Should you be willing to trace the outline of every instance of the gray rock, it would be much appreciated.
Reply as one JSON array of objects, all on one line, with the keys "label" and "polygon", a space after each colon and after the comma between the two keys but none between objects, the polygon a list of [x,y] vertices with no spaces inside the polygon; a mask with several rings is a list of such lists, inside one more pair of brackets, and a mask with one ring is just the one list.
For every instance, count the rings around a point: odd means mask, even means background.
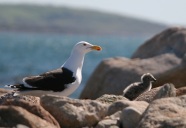
[{"label": "gray rock", "polygon": [[13,90],[8,90],[1,88],[0,89],[0,96],[2,96],[8,93],[11,93],[12,91]]},{"label": "gray rock", "polygon": [[135,99],[137,101],[145,101],[149,103],[153,101],[154,98],[157,93],[161,88],[162,87],[157,87],[155,88],[154,88],[149,91],[142,94]]},{"label": "gray rock", "polygon": [[[85,87],[80,96],[80,98],[84,99],[88,98],[89,99],[95,99],[105,94],[109,94],[122,95],[123,91],[128,85],[132,83],[140,80],[141,75],[148,72],[152,73],[155,77],[161,73],[162,73],[170,69],[179,64],[180,64],[181,60],[174,55],[172,54],[165,54],[163,55],[157,56],[153,58],[145,59],[139,60],[141,59],[132,59],[132,60],[125,58],[119,57],[121,58],[112,58],[104,60],[96,69],[88,81]],[[153,87],[155,87],[154,84],[156,83],[153,83]],[[162,84],[161,85],[157,85],[157,86],[161,86]]]},{"label": "gray rock", "polygon": [[166,84],[161,87],[161,88],[154,97],[153,100],[154,100],[162,98],[171,97],[175,97],[176,95],[176,89],[173,84]]},{"label": "gray rock", "polygon": [[30,102],[27,102],[21,99],[17,100],[18,99],[8,99],[4,101],[1,105],[12,106],[16,106],[24,108],[24,109],[38,117],[39,117],[44,120],[56,126],[56,128],[60,128],[59,124],[51,114],[47,111],[39,104],[34,104]]},{"label": "gray rock", "polygon": [[98,101],[87,100],[83,100],[73,99],[67,97],[63,97],[48,95],[46,95],[41,97],[41,104],[46,110],[50,112],[59,123],[62,128],[65,127],[69,127],[67,128],[74,127],[78,128],[85,127],[91,127],[95,125],[102,119],[106,116],[107,108],[108,105],[102,103]]},{"label": "gray rock", "polygon": [[124,109],[123,110],[120,118],[122,125],[123,128],[135,128],[138,124],[140,120],[142,115],[145,110],[142,112],[137,109],[133,107],[128,107]]},{"label": "gray rock", "polygon": [[26,126],[21,124],[19,124],[14,128],[30,128]]},{"label": "gray rock", "polygon": [[40,127],[47,128],[57,128],[57,127],[40,118],[20,107],[11,106],[7,106],[1,105],[0,108],[0,126],[3,127],[17,127],[18,124],[21,124],[27,126],[31,128],[42,128]]},{"label": "gray rock", "polygon": [[168,84],[168,83],[164,85],[150,90],[150,91],[144,93],[140,95],[140,96],[135,99],[137,101],[145,101],[149,103],[153,101],[154,100],[167,97],[175,97],[176,95],[176,89],[173,84]]},{"label": "gray rock", "polygon": [[138,126],[138,128],[185,128],[186,126],[186,95],[179,97],[164,98],[156,100],[152,102],[144,113],[140,122]]},{"label": "gray rock", "polygon": [[31,103],[36,104],[40,104],[40,98],[38,97],[32,96],[28,96],[30,95],[24,96],[20,95],[14,96],[14,92],[9,92],[11,93],[7,93],[4,95],[0,96],[0,104],[1,104],[6,101],[10,99],[10,100],[13,99],[17,101],[21,100]]},{"label": "gray rock", "polygon": [[109,116],[115,113],[116,112],[121,111],[125,108],[128,107],[132,107],[136,108],[140,111],[142,112],[146,109],[149,104],[147,102],[141,101],[135,101],[121,100],[122,101],[117,101],[112,104],[108,107],[108,110],[107,115]]},{"label": "gray rock", "polygon": [[180,58],[181,58],[184,56],[186,49],[186,28],[180,27],[172,27],[174,28],[170,28],[154,36],[154,37],[147,41],[137,49],[137,50],[132,56],[132,58],[150,58],[159,55],[167,53],[173,53]]},{"label": "gray rock", "polygon": [[120,119],[121,111],[119,111],[113,114],[114,115],[108,116],[106,117],[97,124],[95,128],[119,128],[120,126]]},{"label": "gray rock", "polygon": [[104,95],[96,99],[96,100],[106,104],[111,104],[115,102],[115,101],[122,100],[128,100],[128,99],[120,95],[114,95],[104,94]]}]

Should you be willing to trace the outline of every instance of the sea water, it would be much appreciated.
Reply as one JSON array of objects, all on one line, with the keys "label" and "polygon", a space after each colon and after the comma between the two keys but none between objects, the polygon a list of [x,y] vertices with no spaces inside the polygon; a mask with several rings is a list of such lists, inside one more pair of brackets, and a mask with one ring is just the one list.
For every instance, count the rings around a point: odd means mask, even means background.
[{"label": "sea water", "polygon": [[0,87],[4,88],[3,85],[8,84],[20,83],[23,77],[27,76],[40,74],[53,69],[60,67],[69,56],[73,46],[80,41],[86,41],[93,44],[99,45],[104,49],[100,52],[96,52],[96,51],[89,53],[85,56],[84,67],[83,65],[82,75],[83,79],[80,87],[69,97],[77,98],[80,94],[84,87],[91,74],[101,61],[107,58],[116,57],[125,57],[129,58],[133,53],[148,37],[136,37],[114,36],[99,36],[77,35],[53,34],[31,33],[6,32],[5,32],[0,32]]}]

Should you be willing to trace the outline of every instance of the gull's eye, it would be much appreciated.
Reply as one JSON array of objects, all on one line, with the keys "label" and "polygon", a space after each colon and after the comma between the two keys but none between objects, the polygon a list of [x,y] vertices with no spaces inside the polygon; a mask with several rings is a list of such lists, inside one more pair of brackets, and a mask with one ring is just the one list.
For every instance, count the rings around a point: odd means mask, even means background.
[{"label": "gull's eye", "polygon": [[84,43],[83,46],[86,46],[86,43]]}]

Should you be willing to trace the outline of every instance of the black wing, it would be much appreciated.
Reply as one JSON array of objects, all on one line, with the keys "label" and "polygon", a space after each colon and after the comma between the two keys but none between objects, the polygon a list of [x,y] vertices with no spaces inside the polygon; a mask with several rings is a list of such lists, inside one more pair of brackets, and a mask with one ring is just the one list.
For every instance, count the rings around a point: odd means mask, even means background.
[{"label": "black wing", "polygon": [[74,77],[73,76],[73,72],[65,68],[59,68],[61,69],[52,70],[54,71],[47,72],[38,76],[35,76],[27,77],[24,79],[27,84],[33,87],[33,88],[30,89],[34,90],[32,89],[43,90],[62,91],[63,90],[67,87],[64,85],[72,83],[77,79]]}]

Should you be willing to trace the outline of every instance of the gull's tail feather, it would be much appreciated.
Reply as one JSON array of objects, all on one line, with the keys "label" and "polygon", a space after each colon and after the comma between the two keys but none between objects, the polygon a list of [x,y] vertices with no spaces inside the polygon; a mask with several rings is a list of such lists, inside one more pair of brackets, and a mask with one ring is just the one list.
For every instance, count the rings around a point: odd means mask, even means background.
[{"label": "gull's tail feather", "polygon": [[16,86],[14,85],[6,85],[3,87],[10,88],[16,88]]},{"label": "gull's tail feather", "polygon": [[12,88],[20,88],[24,86],[23,84],[16,84],[14,85],[6,85],[3,87]]},{"label": "gull's tail feather", "polygon": [[[2,98],[3,97],[7,97],[8,95],[8,97],[12,96],[16,96],[17,95],[16,91],[11,91],[13,92],[10,92],[6,94],[3,96],[0,97]],[[8,88],[16,89],[18,87],[15,85],[6,85],[3,87]]]}]

